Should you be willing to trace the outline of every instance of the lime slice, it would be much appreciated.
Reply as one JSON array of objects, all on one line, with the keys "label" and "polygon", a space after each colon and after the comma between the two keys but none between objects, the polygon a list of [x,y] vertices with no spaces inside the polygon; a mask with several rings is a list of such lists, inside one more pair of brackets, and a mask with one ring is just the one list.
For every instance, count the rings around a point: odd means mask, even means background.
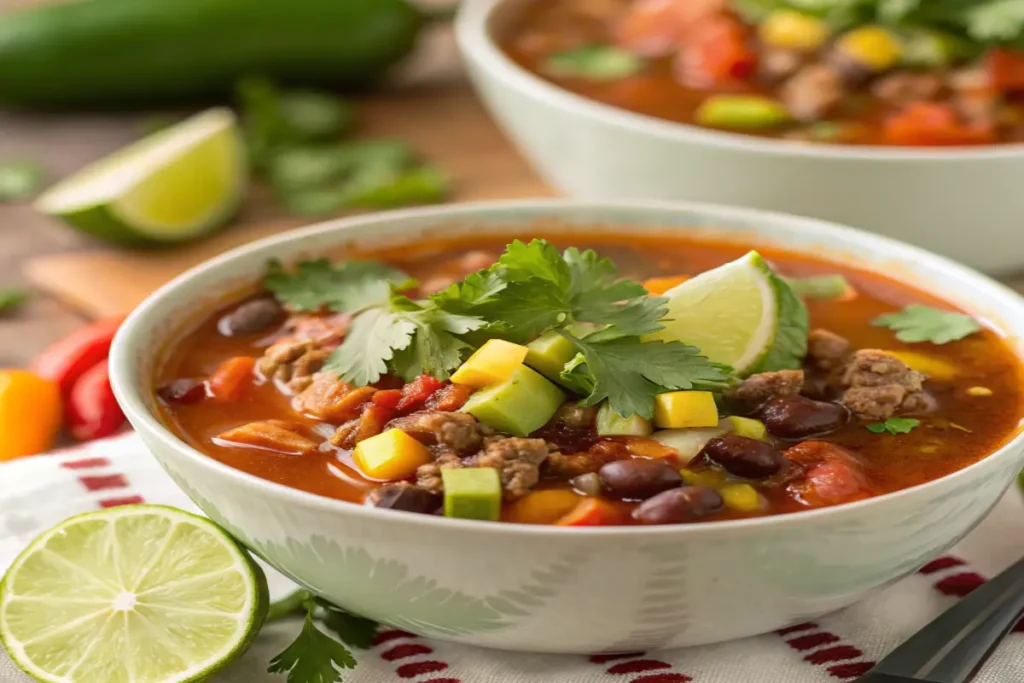
[{"label": "lime slice", "polygon": [[736,376],[744,376],[753,372],[798,367],[805,353],[808,323],[806,307],[783,280],[776,275],[758,253],[751,252],[741,258],[692,278],[663,294],[668,300],[668,312],[662,323],[666,328],[648,337],[668,341],[681,341],[697,347],[711,360],[731,366]]},{"label": "lime slice", "polygon": [[36,201],[36,208],[45,214],[61,218],[83,232],[123,244],[140,246],[183,241],[208,233],[224,224],[237,210],[247,181],[246,154],[235,116],[230,110],[218,108],[209,110],[145,138],[89,166],[51,188]]},{"label": "lime slice", "polygon": [[268,608],[267,580],[258,566],[224,531],[206,519],[164,506],[139,505],[119,507],[72,517],[40,536],[15,560],[0,585],[0,639],[15,663],[33,678],[49,683],[167,683],[203,680],[246,650],[261,626]]}]

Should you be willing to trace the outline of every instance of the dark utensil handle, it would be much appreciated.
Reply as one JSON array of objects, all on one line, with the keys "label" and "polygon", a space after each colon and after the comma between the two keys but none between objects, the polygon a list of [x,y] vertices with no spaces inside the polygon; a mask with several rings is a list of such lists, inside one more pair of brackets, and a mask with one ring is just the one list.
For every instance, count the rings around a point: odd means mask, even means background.
[{"label": "dark utensil handle", "polygon": [[917,681],[931,683],[967,683],[1015,623],[1024,609],[1024,558],[976,589],[888,655],[862,679],[861,683],[883,683],[887,681]]}]

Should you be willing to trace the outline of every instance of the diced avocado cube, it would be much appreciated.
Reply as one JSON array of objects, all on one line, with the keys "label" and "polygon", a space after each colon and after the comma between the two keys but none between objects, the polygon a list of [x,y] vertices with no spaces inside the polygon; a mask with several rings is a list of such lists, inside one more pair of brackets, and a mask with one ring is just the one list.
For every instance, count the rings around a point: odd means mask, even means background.
[{"label": "diced avocado cube", "polygon": [[713,393],[706,391],[677,391],[656,395],[655,400],[655,423],[659,428],[670,429],[697,427],[714,427],[719,423],[718,412]]},{"label": "diced avocado cube", "polygon": [[576,355],[577,351],[573,343],[557,332],[550,332],[527,344],[528,353],[524,362],[553,381],[559,382],[559,376],[567,363]]},{"label": "diced avocado cube", "polygon": [[737,129],[760,129],[776,127],[791,120],[791,116],[782,104],[769,98],[753,95],[716,95],[705,100],[695,113],[695,119],[698,124],[709,127]]},{"label": "diced avocado cube", "polygon": [[441,471],[444,494],[444,516],[451,517],[491,521],[497,521],[500,517],[502,498],[502,488],[498,469],[470,467],[455,469],[445,469]]},{"label": "diced avocado cube", "polygon": [[903,36],[903,49],[901,59],[901,64],[908,67],[927,68],[946,67],[970,57],[972,49],[971,44],[959,37],[938,31],[923,29],[917,29]]},{"label": "diced avocado cube", "polygon": [[597,434],[601,436],[649,436],[653,431],[652,422],[638,415],[633,415],[627,418],[620,416],[611,406],[609,402],[603,402],[599,408],[596,420]]},{"label": "diced avocado cube", "polygon": [[432,461],[432,457],[426,446],[399,429],[392,429],[359,442],[353,452],[353,458],[362,473],[369,478],[388,481],[406,478],[414,474],[417,468]]},{"label": "diced avocado cube", "polygon": [[766,426],[761,422],[755,419],[737,416],[731,416],[725,419],[732,424],[733,434],[753,439],[764,441],[769,441]]},{"label": "diced avocado cube", "polygon": [[547,423],[566,399],[564,392],[535,371],[524,365],[519,365],[507,382],[480,390],[471,396],[462,409],[497,431],[519,436],[527,436]]},{"label": "diced avocado cube", "polygon": [[522,364],[528,353],[527,347],[498,339],[491,339],[486,342],[451,375],[451,382],[479,388],[495,385],[508,380],[516,368]]}]

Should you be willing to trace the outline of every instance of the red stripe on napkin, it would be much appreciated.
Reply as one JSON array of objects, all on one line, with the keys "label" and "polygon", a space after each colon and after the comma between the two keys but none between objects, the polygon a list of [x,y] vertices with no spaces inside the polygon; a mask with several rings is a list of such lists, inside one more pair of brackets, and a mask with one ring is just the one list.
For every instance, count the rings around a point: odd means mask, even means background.
[{"label": "red stripe on napkin", "polygon": [[[818,623],[806,622],[776,631],[792,649],[804,654],[803,661],[823,668],[831,677],[843,680],[857,677],[874,667],[875,661],[852,661],[863,658],[863,652],[849,643],[845,643],[841,637],[833,633],[822,630]],[[796,633],[795,637],[785,638]]]}]

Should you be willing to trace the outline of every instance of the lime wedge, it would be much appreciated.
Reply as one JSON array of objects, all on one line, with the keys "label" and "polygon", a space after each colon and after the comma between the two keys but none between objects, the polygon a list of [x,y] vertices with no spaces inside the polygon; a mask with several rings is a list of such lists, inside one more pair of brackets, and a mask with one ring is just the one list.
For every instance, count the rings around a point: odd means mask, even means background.
[{"label": "lime wedge", "polygon": [[184,241],[210,232],[229,220],[238,207],[247,182],[246,154],[235,116],[230,110],[218,108],[209,110],[147,137],[85,168],[51,188],[38,199],[35,205],[41,212],[64,220],[82,232],[129,246],[143,246]]},{"label": "lime wedge", "polygon": [[808,323],[806,307],[785,282],[775,274],[759,254],[751,252],[741,258],[692,278],[663,294],[668,300],[668,312],[662,323],[666,328],[648,337],[667,341],[681,341],[697,347],[711,360],[731,366],[737,376],[744,376],[756,371],[775,370],[799,367],[806,350]]},{"label": "lime wedge", "polygon": [[224,531],[206,519],[164,506],[139,505],[118,507],[73,517],[41,535],[16,559],[0,584],[0,639],[14,662],[30,676],[48,683],[167,683],[203,680],[243,652],[260,629],[269,605],[266,579],[259,567]]}]

